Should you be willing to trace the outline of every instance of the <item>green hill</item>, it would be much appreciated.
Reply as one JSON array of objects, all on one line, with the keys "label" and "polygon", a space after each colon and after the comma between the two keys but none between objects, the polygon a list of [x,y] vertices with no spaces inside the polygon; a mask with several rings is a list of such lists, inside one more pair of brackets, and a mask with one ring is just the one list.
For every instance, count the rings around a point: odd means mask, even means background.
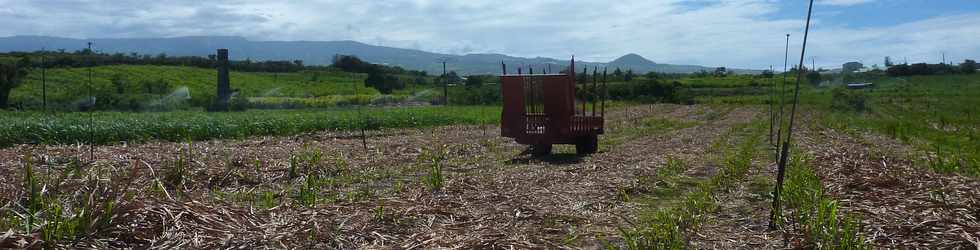
[{"label": "green hill", "polygon": [[[109,66],[92,67],[92,93],[97,97],[99,108],[114,108],[152,104],[175,99],[183,99],[189,96],[185,104],[195,106],[204,106],[212,99],[216,91],[216,70],[200,68],[172,66],[132,65]],[[356,82],[358,95],[379,95],[378,91],[372,88],[362,87],[365,75],[336,71],[302,71],[293,73],[267,73],[231,72],[231,86],[246,97],[321,97],[337,95],[353,95]],[[88,82],[89,68],[59,68],[46,70],[48,106],[53,107],[70,109],[85,101],[89,93]],[[11,94],[11,102],[29,107],[38,107],[42,104],[41,69],[34,69],[20,86],[14,89]]]}]

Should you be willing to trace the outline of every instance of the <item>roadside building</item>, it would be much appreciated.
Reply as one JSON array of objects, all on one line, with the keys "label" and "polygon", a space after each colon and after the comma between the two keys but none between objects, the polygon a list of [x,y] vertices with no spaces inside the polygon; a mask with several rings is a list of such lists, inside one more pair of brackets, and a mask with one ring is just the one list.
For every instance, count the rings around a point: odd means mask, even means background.
[{"label": "roadside building", "polygon": [[845,73],[851,73],[856,72],[864,68],[863,64],[859,62],[849,62],[844,64],[843,63],[842,71]]}]

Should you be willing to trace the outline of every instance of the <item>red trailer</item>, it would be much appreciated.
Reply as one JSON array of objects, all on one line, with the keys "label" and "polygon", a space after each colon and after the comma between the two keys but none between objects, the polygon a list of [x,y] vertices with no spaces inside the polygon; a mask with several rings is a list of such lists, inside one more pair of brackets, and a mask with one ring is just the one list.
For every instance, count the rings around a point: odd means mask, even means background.
[{"label": "red trailer", "polygon": [[[506,66],[502,62],[503,73],[500,77],[503,105],[501,123],[501,134],[505,137],[513,138],[520,144],[531,145],[532,153],[538,155],[551,154],[552,144],[574,144],[578,154],[588,154],[596,152],[598,148],[598,135],[604,133],[604,111],[606,95],[605,71],[602,76],[603,82],[601,92],[597,83],[599,77],[597,67],[593,72],[591,87],[586,81],[579,85],[579,90],[584,94],[577,95],[574,59],[573,57],[570,66],[564,74],[552,74],[548,71],[541,74],[534,74],[532,68],[524,75],[519,67],[517,74],[507,74]],[[591,115],[589,110],[591,98]]]}]

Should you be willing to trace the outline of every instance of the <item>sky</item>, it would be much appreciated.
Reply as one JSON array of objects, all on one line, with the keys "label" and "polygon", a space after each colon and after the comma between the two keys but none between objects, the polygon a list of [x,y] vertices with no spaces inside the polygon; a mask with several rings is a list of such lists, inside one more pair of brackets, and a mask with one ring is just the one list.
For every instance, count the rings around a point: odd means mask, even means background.
[{"label": "sky", "polygon": [[[526,57],[577,58],[589,61],[609,61],[628,53],[635,53],[659,63],[686,64],[760,69],[783,66],[786,33],[790,35],[790,64],[798,64],[808,0],[630,0],[608,1],[582,0],[468,0],[464,1],[436,0],[317,0],[305,1],[229,0],[107,1],[85,0],[0,0],[0,36],[39,35],[79,38],[132,38],[223,35],[270,41],[313,41],[352,40],[370,44],[454,54],[495,53]],[[817,67],[834,68],[847,61],[859,61],[867,65],[882,64],[886,55],[898,62],[940,62],[945,52],[947,61],[960,62],[966,59],[980,59],[980,0],[817,0],[814,8],[806,59],[808,65],[815,61]]]}]

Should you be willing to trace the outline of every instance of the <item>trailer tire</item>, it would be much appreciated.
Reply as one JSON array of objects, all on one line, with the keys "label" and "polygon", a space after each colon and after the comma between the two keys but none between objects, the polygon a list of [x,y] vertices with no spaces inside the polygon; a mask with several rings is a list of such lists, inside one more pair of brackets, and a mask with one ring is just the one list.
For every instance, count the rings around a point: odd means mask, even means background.
[{"label": "trailer tire", "polygon": [[582,137],[577,140],[576,147],[576,153],[580,155],[584,155],[596,153],[598,149],[598,140],[597,136],[594,135]]},{"label": "trailer tire", "polygon": [[550,155],[552,151],[552,145],[550,144],[534,144],[536,145],[531,145],[531,151],[532,155],[537,156],[541,156]]}]

